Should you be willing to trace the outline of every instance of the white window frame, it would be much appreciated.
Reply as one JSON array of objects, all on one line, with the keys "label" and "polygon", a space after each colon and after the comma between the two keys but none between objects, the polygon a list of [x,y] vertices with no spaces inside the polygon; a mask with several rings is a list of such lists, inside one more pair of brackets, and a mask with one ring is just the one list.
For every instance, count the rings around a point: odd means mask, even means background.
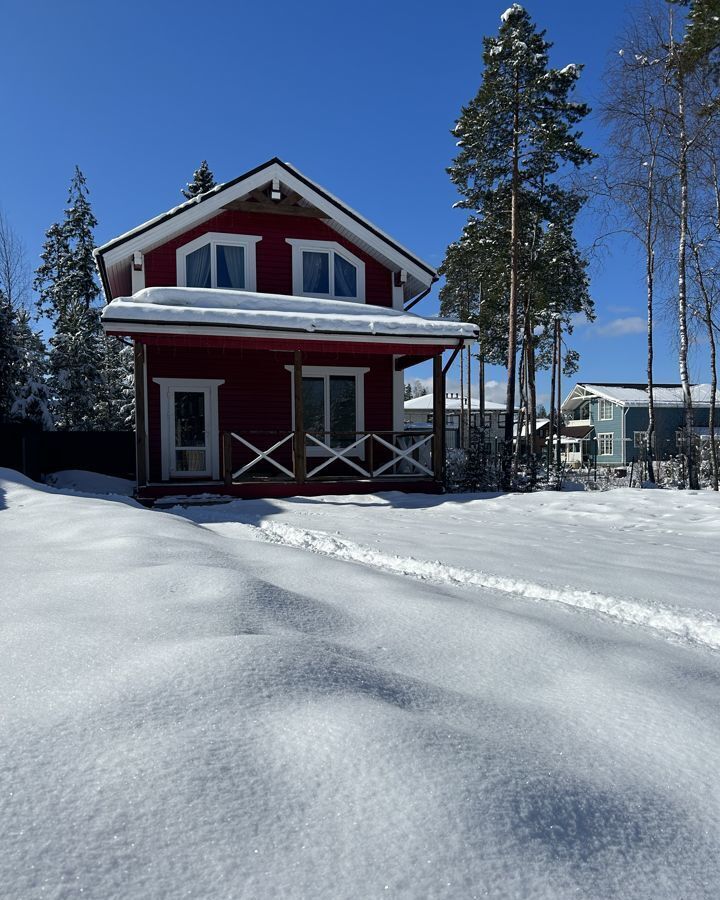
[{"label": "white window frame", "polygon": [[[364,376],[369,371],[369,367],[338,367],[302,366],[302,377],[322,377],[325,381],[324,388],[325,410],[326,417],[325,426],[329,431],[329,414],[330,410],[329,397],[329,382],[330,376],[354,376],[356,383],[355,387],[356,407],[355,413],[356,423],[356,429],[358,433],[365,431],[364,408]],[[284,367],[291,373],[292,425],[293,432],[295,429],[295,402],[294,379],[294,366],[288,365]],[[306,455],[310,457],[315,456],[326,457],[331,454],[323,448],[316,445],[306,447]],[[365,446],[364,444],[354,450],[351,455],[365,459]]]},{"label": "white window frame", "polygon": [[[599,412],[599,421],[612,421],[614,418],[614,404],[610,401],[604,398],[599,398],[599,402],[598,406]],[[608,409],[609,407],[610,414],[606,415]]]},{"label": "white window frame", "polygon": [[[286,238],[286,242],[292,246],[293,294],[297,296],[305,296],[346,301],[358,303],[365,303],[365,263],[336,241],[316,241],[301,239]],[[303,251],[314,252],[324,252],[331,256],[336,253],[355,267],[357,272],[357,297],[336,297],[334,291],[334,260],[329,260],[329,293],[308,293],[303,290]]]},{"label": "white window frame", "polygon": [[507,413],[498,413],[498,429],[504,429],[506,423],[506,419]]},{"label": "white window frame", "polygon": [[[614,432],[607,432],[605,433],[597,433],[598,447],[598,456],[614,456]],[[603,445],[607,443],[609,439],[609,451],[603,451]]]},{"label": "white window frame", "polygon": [[633,442],[634,448],[639,449],[645,449],[647,445],[647,431],[634,431]]},{"label": "white window frame", "polygon": [[[201,379],[153,378],[153,382],[159,385],[160,391],[161,470],[163,482],[173,478],[191,479],[193,478],[219,480],[220,473],[219,454],[219,432],[218,387],[226,382],[222,379]],[[200,392],[205,393],[206,467],[202,472],[179,471],[175,468],[174,417],[174,393],[179,391]]]},{"label": "white window frame", "polygon": [[176,270],[178,286],[186,286],[186,259],[189,254],[208,244],[211,246],[211,288],[217,289],[217,245],[244,247],[245,252],[245,287],[241,289],[221,288],[221,290],[233,290],[256,291],[256,245],[263,237],[250,235],[241,235],[230,233],[208,232],[176,249]]}]

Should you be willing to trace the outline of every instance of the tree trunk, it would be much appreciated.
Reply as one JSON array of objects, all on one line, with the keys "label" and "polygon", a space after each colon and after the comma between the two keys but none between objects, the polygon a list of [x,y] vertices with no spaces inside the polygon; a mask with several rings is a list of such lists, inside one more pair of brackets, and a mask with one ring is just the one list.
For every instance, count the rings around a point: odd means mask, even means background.
[{"label": "tree trunk", "polygon": [[517,299],[519,272],[518,207],[520,182],[519,161],[519,73],[516,69],[515,82],[515,98],[513,120],[511,203],[510,270],[509,304],[508,317],[508,342],[507,361],[508,371],[506,397],[506,414],[504,438],[503,469],[503,487],[508,491],[511,486],[511,476],[515,396],[517,337]]},{"label": "tree trunk", "polygon": [[465,388],[462,359],[462,349],[458,357],[460,364],[460,415],[458,418],[458,449],[461,450],[465,447]]},{"label": "tree trunk", "polygon": [[535,355],[534,336],[530,328],[527,346],[527,371],[528,379],[529,431],[530,473],[531,481],[534,486],[537,478],[536,442],[537,424],[537,402],[535,368]]},{"label": "tree trunk", "polygon": [[556,320],[557,366],[556,397],[557,421],[556,468],[557,466],[557,490],[561,490],[561,433],[562,429],[561,398],[562,347],[562,330],[559,316]]},{"label": "tree trunk", "polygon": [[471,442],[472,420],[473,416],[472,409],[472,399],[471,360],[471,349],[468,345],[467,352],[467,389],[468,405],[467,446],[469,450],[471,447]]},{"label": "tree trunk", "polygon": [[525,344],[523,339],[520,352],[520,362],[519,366],[520,378],[520,397],[518,407],[518,414],[517,431],[514,440],[512,471],[514,477],[516,476],[518,468],[521,448],[521,438],[523,426],[525,409],[525,381],[524,377],[525,361]]},{"label": "tree trunk", "polygon": [[652,483],[656,483],[653,459],[655,431],[655,414],[653,384],[653,315],[654,293],[654,249],[653,245],[654,171],[655,160],[653,156],[648,173],[647,198],[646,233],[645,241],[646,257],[647,317],[647,381],[648,403],[648,427],[646,437],[646,447],[648,471],[648,480]]},{"label": "tree trunk", "polygon": [[693,429],[694,421],[692,399],[688,370],[688,351],[689,347],[687,313],[687,283],[686,276],[687,262],[686,258],[688,217],[688,145],[685,115],[685,94],[684,73],[682,65],[676,54],[675,58],[677,85],[677,111],[679,130],[679,142],[678,175],[680,194],[680,211],[678,253],[678,311],[680,344],[679,353],[679,369],[685,407],[685,448],[686,452],[688,485],[690,489],[697,490],[699,486],[698,476],[694,458]]},{"label": "tree trunk", "polygon": [[706,322],[711,352],[710,356],[711,368],[711,402],[708,419],[713,491],[719,491],[718,454],[718,450],[715,439],[715,410],[717,387],[717,357],[715,336],[712,318],[712,307],[706,303]]},{"label": "tree trunk", "polygon": [[[548,484],[550,479],[550,473],[553,463],[553,459],[554,453],[553,448],[556,435],[556,412],[555,408],[556,386],[557,352],[556,334],[554,330],[553,335],[553,346],[551,370],[550,414],[548,437],[547,460],[547,478]],[[555,322],[552,327],[555,329]]]},{"label": "tree trunk", "polygon": [[707,331],[710,349],[711,381],[711,402],[708,421],[712,483],[713,490],[718,491],[719,487],[718,460],[718,453],[715,441],[715,400],[717,389],[717,359],[715,329],[713,318],[713,306],[702,269],[698,246],[693,242],[692,247],[697,276],[697,283],[703,300],[704,308],[703,320]]}]

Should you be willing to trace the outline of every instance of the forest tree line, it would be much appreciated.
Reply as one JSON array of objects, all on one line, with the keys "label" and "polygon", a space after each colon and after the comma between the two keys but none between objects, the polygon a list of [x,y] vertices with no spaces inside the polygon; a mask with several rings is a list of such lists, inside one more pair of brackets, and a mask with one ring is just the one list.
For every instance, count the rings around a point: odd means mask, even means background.
[{"label": "forest tree line", "polygon": [[[686,435],[693,434],[693,406],[687,358],[693,334],[701,330],[709,345],[712,387],[716,389],[716,344],[718,325],[718,264],[720,260],[719,99],[720,0],[656,0],[634,10],[606,76],[601,115],[610,136],[610,150],[601,158],[584,144],[580,125],[591,110],[573,97],[583,66],[572,63],[558,70],[549,66],[550,43],[524,8],[515,3],[502,15],[498,34],[484,39],[482,80],[477,94],[461,111],[453,130],[458,152],[447,170],[461,197],[456,206],[469,212],[459,238],[449,245],[442,267],[441,313],[476,322],[480,329],[478,361],[507,367],[506,409],[519,409],[518,435],[536,433],[536,372],[551,371],[550,426],[546,466],[560,468],[561,380],[577,371],[579,356],[569,343],[577,319],[594,320],[595,312],[589,286],[588,257],[573,236],[577,217],[588,201],[604,213],[603,237],[618,231],[630,234],[644,253],[647,291],[647,374],[650,415],[646,449],[650,481],[654,479],[653,340],[658,291],[673,298],[678,337],[678,369],[684,397]],[[507,416],[502,457],[502,486],[511,487],[523,452],[534,481],[538,464],[530,442],[515,441],[513,416]],[[698,461],[693,440],[686,440],[688,485],[698,487]],[[711,468],[717,490],[718,463],[712,410],[710,422]],[[461,366],[468,391],[472,391],[472,354],[469,349]]]}]

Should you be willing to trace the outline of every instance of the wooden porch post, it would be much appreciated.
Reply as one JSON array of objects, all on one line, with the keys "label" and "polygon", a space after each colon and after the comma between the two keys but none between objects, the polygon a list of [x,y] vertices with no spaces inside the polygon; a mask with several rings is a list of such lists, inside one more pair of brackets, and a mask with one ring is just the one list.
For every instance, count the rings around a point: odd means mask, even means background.
[{"label": "wooden porch post", "polygon": [[145,345],[140,342],[136,341],[134,345],[134,375],[135,397],[135,426],[136,448],[136,478],[138,487],[146,485],[148,480],[147,474],[147,446],[145,422],[147,401],[146,396],[146,356]]},{"label": "wooden porch post", "polygon": [[230,432],[222,432],[222,441],[223,455],[222,459],[223,467],[223,480],[225,485],[228,486],[232,484],[232,438]]},{"label": "wooden porch post", "polygon": [[304,482],[306,475],[305,440],[303,406],[302,377],[302,352],[298,350],[294,352],[294,398],[295,428],[293,445],[294,449],[294,464],[296,482]]},{"label": "wooden porch post", "polygon": [[445,379],[442,362],[442,353],[433,357],[433,467],[435,480],[442,483],[444,479],[445,433]]}]

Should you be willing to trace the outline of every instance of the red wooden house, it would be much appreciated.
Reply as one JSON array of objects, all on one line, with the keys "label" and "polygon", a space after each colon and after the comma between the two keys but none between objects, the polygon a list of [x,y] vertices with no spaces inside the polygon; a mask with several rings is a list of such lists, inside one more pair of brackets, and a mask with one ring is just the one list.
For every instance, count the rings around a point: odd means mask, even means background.
[{"label": "red wooden house", "polygon": [[[438,490],[442,478],[444,378],[442,354],[475,339],[476,329],[471,324],[419,317],[407,311],[438,279],[434,270],[354,211],[286,163],[274,159],[127,232],[95,251],[107,303],[101,321],[106,332],[135,343],[135,368],[138,497],[151,500],[170,494],[217,493],[250,496],[357,492],[384,489]],[[403,368],[433,358],[437,413],[432,436],[403,430]]]}]

